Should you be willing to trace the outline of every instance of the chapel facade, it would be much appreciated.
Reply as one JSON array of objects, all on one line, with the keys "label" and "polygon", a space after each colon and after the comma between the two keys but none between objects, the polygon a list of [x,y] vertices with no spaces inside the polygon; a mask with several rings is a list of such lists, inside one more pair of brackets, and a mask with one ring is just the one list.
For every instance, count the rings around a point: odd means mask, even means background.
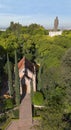
[{"label": "chapel facade", "polygon": [[32,84],[34,93],[36,90],[36,68],[34,64],[27,59],[28,58],[23,57],[18,63],[19,74],[20,82],[20,93],[21,95],[30,94],[31,92],[31,82]]}]

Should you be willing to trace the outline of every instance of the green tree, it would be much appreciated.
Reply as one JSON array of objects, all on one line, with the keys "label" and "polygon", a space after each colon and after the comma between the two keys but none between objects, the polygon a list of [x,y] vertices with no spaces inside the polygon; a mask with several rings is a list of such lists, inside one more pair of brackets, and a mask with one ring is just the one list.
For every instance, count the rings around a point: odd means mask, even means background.
[{"label": "green tree", "polygon": [[21,24],[17,23],[11,22],[9,27],[8,27],[6,31],[9,32],[14,32],[14,34],[16,34],[21,30],[22,26]]},{"label": "green tree", "polygon": [[47,91],[47,96],[48,96],[46,101],[45,102],[45,106],[41,112],[41,116],[42,118],[40,128],[40,130],[63,130],[65,127],[66,123],[64,122],[63,122],[62,118],[63,120],[64,109],[65,111],[64,107],[65,108],[64,102],[66,101],[64,101],[65,95],[64,97],[65,94],[63,90],[64,89],[62,89],[58,87],[50,91]]},{"label": "green tree", "polygon": [[19,75],[18,69],[17,58],[17,52],[15,50],[15,88],[16,98],[15,96],[16,100],[16,105],[19,105],[20,103],[20,88]]},{"label": "green tree", "polygon": [[[62,72],[63,84],[66,91],[66,95],[67,97],[66,102],[67,100],[67,107],[68,105],[70,109],[71,107],[71,48],[69,48],[66,52],[64,56],[63,55],[62,64]],[[70,113],[70,110],[69,111]]]},{"label": "green tree", "polygon": [[33,104],[33,83],[32,79],[30,83],[31,87],[31,101]]},{"label": "green tree", "polygon": [[43,34],[47,35],[48,34],[48,30],[46,30],[43,26],[36,24],[33,24],[29,25],[29,26],[27,30],[29,34],[34,35],[38,34],[45,35]]},{"label": "green tree", "polygon": [[12,74],[10,66],[9,57],[7,52],[7,61],[8,73],[8,81],[9,93],[12,97],[13,95],[13,91],[14,93],[13,87],[12,78]]},{"label": "green tree", "polygon": [[4,48],[0,45],[0,90],[1,90],[3,82],[3,78],[2,78],[4,71],[4,69],[3,69],[6,58],[7,58],[5,54],[6,54],[6,52]]}]

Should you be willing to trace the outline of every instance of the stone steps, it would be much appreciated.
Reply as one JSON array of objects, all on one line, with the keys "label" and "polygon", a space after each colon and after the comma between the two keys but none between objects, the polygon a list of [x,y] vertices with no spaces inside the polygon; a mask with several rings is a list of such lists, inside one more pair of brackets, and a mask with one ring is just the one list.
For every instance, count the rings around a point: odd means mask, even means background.
[{"label": "stone steps", "polygon": [[32,124],[32,112],[31,99],[29,94],[27,94],[24,99],[23,99],[21,104],[20,107],[20,113],[19,117],[22,121],[23,119],[23,122],[30,122],[28,123]]},{"label": "stone steps", "polygon": [[15,121],[12,121],[12,122],[8,128],[5,130],[30,130],[30,129],[32,126],[32,109],[31,102],[31,98],[29,94],[26,94],[26,95],[22,101],[19,108],[19,120]]},{"label": "stone steps", "polygon": [[12,121],[10,125],[11,126],[9,126],[4,130],[18,130],[18,121]]}]

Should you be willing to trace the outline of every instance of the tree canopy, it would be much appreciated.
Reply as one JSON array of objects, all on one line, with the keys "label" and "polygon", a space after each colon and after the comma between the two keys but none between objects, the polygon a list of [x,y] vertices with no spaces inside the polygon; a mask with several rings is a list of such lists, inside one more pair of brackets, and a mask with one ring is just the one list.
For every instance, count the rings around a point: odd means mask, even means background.
[{"label": "tree canopy", "polygon": [[[44,129],[42,130],[47,130],[47,128],[50,130],[66,130],[67,128],[65,129],[66,126],[65,125],[66,124],[70,125],[69,122],[64,122],[63,119],[64,114],[70,114],[71,112],[71,67],[71,30],[64,30],[61,36],[50,37],[48,34],[49,30],[45,29],[43,26],[36,24],[32,24],[28,26],[22,26],[21,24],[17,23],[11,22],[9,27],[7,28],[5,32],[0,32],[0,81],[1,85],[0,88],[2,88],[3,82],[3,76],[6,75],[5,68],[5,67],[7,60],[6,54],[9,53],[9,58],[11,63],[14,64],[16,63],[16,67],[17,69],[17,61],[18,61],[24,56],[31,61],[39,65],[39,69],[37,71],[37,89],[43,93],[45,101],[45,104],[43,104],[47,107],[45,109],[45,113],[43,116],[44,111],[43,109],[42,118],[42,122]],[[19,77],[16,77],[16,82],[15,82],[18,89],[16,89],[16,93],[18,90],[18,94],[16,99],[18,105],[20,103],[20,99],[18,97],[20,97],[19,92],[19,81],[17,84]],[[17,50],[17,59],[15,54],[15,62],[14,59],[14,51]],[[64,129],[63,126],[63,122],[64,123]],[[46,127],[44,127],[45,125],[46,123]],[[17,72],[18,75],[18,71],[16,70]],[[69,130],[69,126],[68,129]]]}]

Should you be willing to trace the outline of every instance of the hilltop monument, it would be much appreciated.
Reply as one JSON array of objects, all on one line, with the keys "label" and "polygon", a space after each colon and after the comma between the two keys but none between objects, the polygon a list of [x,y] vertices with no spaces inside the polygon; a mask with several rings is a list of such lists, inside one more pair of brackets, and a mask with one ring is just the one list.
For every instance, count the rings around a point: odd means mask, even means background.
[{"label": "hilltop monument", "polygon": [[57,16],[54,20],[54,31],[57,31],[58,29],[59,21]]},{"label": "hilltop monument", "polygon": [[57,16],[56,17],[54,20],[54,26],[53,31],[50,31],[49,34],[50,37],[61,35],[62,35],[62,31],[60,30],[61,31],[58,30],[59,20]]}]

